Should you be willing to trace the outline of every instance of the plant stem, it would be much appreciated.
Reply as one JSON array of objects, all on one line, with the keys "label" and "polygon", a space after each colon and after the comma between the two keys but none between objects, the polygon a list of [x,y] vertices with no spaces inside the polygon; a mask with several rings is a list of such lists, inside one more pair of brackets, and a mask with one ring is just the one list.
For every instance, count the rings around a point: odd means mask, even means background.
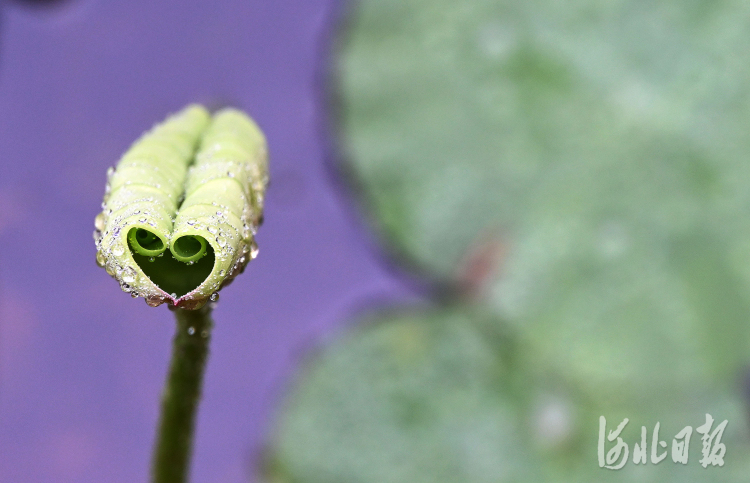
[{"label": "plant stem", "polygon": [[213,323],[210,315],[211,309],[209,304],[198,310],[175,309],[177,328],[173,343],[173,351],[170,371],[162,397],[161,418],[153,458],[153,483],[185,483],[189,470],[193,431],[196,412],[201,393],[202,378],[207,357],[211,330]]}]

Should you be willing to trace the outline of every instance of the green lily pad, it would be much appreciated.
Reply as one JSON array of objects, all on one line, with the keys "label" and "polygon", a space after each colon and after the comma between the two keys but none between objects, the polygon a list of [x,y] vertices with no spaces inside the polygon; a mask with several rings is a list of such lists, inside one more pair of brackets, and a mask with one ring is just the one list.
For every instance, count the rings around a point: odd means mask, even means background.
[{"label": "green lily pad", "polygon": [[[270,450],[265,480],[274,483],[432,483],[457,482],[475,483],[534,482],[646,482],[713,481],[744,482],[750,463],[745,410],[740,398],[726,391],[686,394],[628,405],[594,405],[559,380],[541,377],[519,357],[519,347],[496,319],[481,311],[461,306],[430,310],[407,310],[371,316],[309,358],[283,405]],[[635,443],[640,443],[641,426],[647,427],[650,448],[655,423],[661,423],[659,438],[671,445],[676,434],[687,425],[696,428],[705,422],[705,413],[711,413],[718,422],[729,420],[722,440],[728,449],[724,468],[704,470],[699,464],[701,444],[699,434],[693,434],[688,465],[674,464],[670,454],[662,464],[636,465],[631,461]],[[630,448],[630,463],[617,472],[598,467],[597,454],[599,415],[607,417],[607,431],[615,428],[625,417],[631,420],[621,435]]]},{"label": "green lily pad", "polygon": [[737,229],[733,214],[747,205],[750,172],[746,166],[750,63],[741,5],[715,2],[520,2],[485,0],[462,2],[415,0],[360,0],[340,38],[337,63],[341,142],[366,203],[387,243],[433,274],[450,278],[473,241],[487,228],[496,229],[511,243],[534,222],[533,214],[540,209],[548,215],[582,212],[602,223],[632,218],[655,239],[692,230],[696,226],[720,227],[726,223]]},{"label": "green lily pad", "polygon": [[340,140],[366,209],[386,244],[436,278],[456,281],[479,239],[496,238],[504,256],[479,300],[515,328],[529,362],[543,371],[552,366],[594,400],[624,402],[674,392],[706,391],[711,387],[727,388],[750,358],[750,173],[746,158],[750,148],[750,58],[744,4],[720,2],[515,2],[508,1],[360,0],[341,36],[337,63]]},{"label": "green lily pad", "polygon": [[471,316],[458,312],[424,314],[417,312],[371,320],[339,339],[311,361],[286,405],[279,425],[273,450],[272,481],[291,482],[444,482],[448,481],[495,482],[498,474],[517,479],[534,472],[522,436],[522,416],[512,382],[508,349],[501,334],[484,331],[473,322]]}]

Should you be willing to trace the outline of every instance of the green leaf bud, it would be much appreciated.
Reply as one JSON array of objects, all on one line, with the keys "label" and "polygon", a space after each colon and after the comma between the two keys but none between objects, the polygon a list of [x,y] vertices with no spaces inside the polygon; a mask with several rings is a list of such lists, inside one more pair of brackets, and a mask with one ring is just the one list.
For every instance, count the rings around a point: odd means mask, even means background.
[{"label": "green leaf bud", "polygon": [[265,189],[268,181],[267,149],[264,136],[256,124],[242,112],[235,109],[223,109],[211,117],[204,107],[191,105],[157,125],[138,139],[123,156],[115,169],[109,169],[102,211],[96,218],[94,236],[97,249],[97,263],[119,282],[123,290],[135,297],[143,296],[151,307],[165,303],[182,308],[196,309],[219,297],[217,291],[244,270],[247,263],[258,254],[254,236],[261,221]]}]

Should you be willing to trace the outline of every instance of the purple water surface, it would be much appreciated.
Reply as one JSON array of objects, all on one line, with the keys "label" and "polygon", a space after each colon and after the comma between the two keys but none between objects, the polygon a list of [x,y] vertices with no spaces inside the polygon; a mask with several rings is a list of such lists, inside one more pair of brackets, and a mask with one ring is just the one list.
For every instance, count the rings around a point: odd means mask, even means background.
[{"label": "purple water surface", "polygon": [[367,300],[407,300],[413,295],[408,283],[385,268],[372,240],[331,173],[329,143],[321,128],[325,118],[320,87],[320,75],[337,2],[330,0],[182,2],[72,0],[34,9],[20,2],[4,2],[0,9],[0,482],[147,482],[159,398],[167,367],[173,327],[172,314],[164,307],[149,309],[142,299],[133,300],[94,263],[93,220],[99,209],[107,170],[138,135],[166,115],[193,101],[213,106],[232,104],[249,112],[266,132],[271,152],[271,177],[265,222],[258,235],[261,256],[221,295],[198,423],[191,481],[210,483],[256,481],[259,456],[270,435],[274,415],[305,349],[337,331]]}]

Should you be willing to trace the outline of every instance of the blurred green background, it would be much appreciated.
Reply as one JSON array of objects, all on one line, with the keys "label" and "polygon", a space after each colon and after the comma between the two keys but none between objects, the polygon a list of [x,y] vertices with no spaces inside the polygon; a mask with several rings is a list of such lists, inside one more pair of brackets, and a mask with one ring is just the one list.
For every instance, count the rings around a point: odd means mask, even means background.
[{"label": "blurred green background", "polygon": [[[434,287],[429,303],[419,307],[389,307],[361,317],[350,330],[310,355],[280,410],[265,477],[275,483],[445,483],[625,481],[651,482],[746,481],[750,473],[749,402],[750,319],[750,3],[739,1],[645,1],[361,0],[351,5],[338,31],[330,80],[344,173],[381,242],[399,264]],[[729,422],[721,441],[727,448],[724,467],[701,467],[701,435],[692,433],[687,466],[671,459],[672,438],[685,426],[702,426],[706,413]],[[630,450],[629,461],[619,472],[599,468],[597,453],[599,416],[607,417],[609,431],[627,417],[631,420],[622,435]],[[659,464],[635,465],[631,459],[643,425],[648,429],[648,455],[657,421],[669,456]]]}]

